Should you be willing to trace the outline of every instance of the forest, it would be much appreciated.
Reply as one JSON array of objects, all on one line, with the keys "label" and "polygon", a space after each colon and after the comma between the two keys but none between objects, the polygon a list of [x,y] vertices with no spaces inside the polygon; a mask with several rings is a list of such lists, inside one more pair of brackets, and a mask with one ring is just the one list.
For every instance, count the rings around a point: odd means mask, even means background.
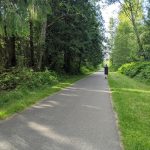
[{"label": "forest", "polygon": [[13,1],[9,0],[8,1],[2,0],[0,2],[0,79],[0,90],[14,89],[20,84],[27,82],[27,80],[35,80],[47,70],[54,72],[58,74],[78,74],[82,72],[82,70],[88,70],[85,68],[96,68],[102,61],[102,56],[104,36],[103,20],[100,12],[94,1],[90,2],[86,0],[80,0],[76,1],[68,0],[69,1],[61,0],[21,0],[23,1],[17,0]]},{"label": "forest", "polygon": [[82,65],[90,65],[95,67],[102,62],[102,43],[104,38],[103,35],[103,27],[101,15],[96,9],[97,9],[95,5],[85,0],[72,1],[72,0],[65,1],[61,0],[21,0],[9,1],[1,0],[0,4],[0,66],[1,70],[10,69],[13,67],[20,68],[24,67],[33,69],[37,71],[43,70],[47,68],[58,72],[75,73],[79,72]]}]

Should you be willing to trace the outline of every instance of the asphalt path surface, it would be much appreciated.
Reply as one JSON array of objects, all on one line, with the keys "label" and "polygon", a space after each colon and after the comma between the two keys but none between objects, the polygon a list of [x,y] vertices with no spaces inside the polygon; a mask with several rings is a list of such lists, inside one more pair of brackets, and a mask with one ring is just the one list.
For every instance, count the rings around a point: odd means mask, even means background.
[{"label": "asphalt path surface", "polygon": [[3,121],[0,121],[0,150],[121,150],[120,143],[116,121],[115,115],[112,108],[111,99],[110,93],[107,81],[104,77],[103,72],[97,72],[77,82],[73,85],[45,99],[39,103],[35,105],[21,113],[15,115],[15,116]]}]

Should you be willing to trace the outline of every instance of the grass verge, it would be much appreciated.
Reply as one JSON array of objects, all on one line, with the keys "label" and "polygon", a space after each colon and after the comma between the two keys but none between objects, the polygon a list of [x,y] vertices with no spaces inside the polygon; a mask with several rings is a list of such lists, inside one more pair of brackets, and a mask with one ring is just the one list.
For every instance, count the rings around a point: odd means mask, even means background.
[{"label": "grass verge", "polygon": [[113,102],[114,108],[118,115],[119,123],[119,127],[121,132],[122,138],[123,143],[125,150],[150,150],[150,86],[147,85],[130,78],[125,76],[118,73],[111,73],[109,76],[109,84],[112,91]]},{"label": "grass verge", "polygon": [[92,73],[93,72],[88,72],[87,74],[79,75],[63,76],[59,82],[53,85],[45,85],[32,89],[24,88],[16,89],[11,91],[3,92],[0,93],[0,119],[4,119],[14,114],[15,113],[19,112],[32,105],[44,98],[54,93],[59,91],[64,88],[70,85],[76,81],[81,79],[86,76]]}]

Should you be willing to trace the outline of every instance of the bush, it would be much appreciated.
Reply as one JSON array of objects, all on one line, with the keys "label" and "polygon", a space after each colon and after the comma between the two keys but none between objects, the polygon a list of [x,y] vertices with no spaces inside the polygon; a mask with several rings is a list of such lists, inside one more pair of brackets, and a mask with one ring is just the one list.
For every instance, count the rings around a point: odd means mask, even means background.
[{"label": "bush", "polygon": [[133,77],[143,80],[150,81],[150,62],[136,62],[138,63],[132,62],[134,63],[130,63],[122,65],[118,70],[120,73],[124,74],[133,78]]},{"label": "bush", "polygon": [[120,73],[127,75],[131,77],[135,77],[134,76],[136,73],[134,69],[136,65],[136,63],[132,62],[133,63],[128,63],[121,66],[118,70]]},{"label": "bush", "polygon": [[56,74],[57,73],[51,72],[47,70],[43,72],[36,72],[31,69],[14,70],[13,68],[13,71],[11,71],[0,74],[0,90],[2,90],[15,89],[16,87],[20,88],[22,87],[33,88],[38,87],[42,85],[51,85],[57,82],[58,82],[58,78]]},{"label": "bush", "polygon": [[101,66],[94,67],[89,65],[87,66],[82,66],[80,69],[80,73],[83,74],[87,74],[94,71],[98,70],[100,67]]},{"label": "bush", "polygon": [[0,74],[0,90],[14,89],[20,81],[20,79],[18,75],[16,74],[18,74],[16,70],[14,71],[12,71],[8,70],[10,71],[5,71],[5,72]]}]

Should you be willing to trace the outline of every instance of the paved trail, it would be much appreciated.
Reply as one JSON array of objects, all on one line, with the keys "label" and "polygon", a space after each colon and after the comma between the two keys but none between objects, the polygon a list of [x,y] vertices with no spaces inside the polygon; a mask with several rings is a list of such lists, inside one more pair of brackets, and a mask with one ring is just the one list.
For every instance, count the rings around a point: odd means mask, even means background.
[{"label": "paved trail", "polygon": [[120,145],[118,133],[116,126],[114,114],[112,108],[110,97],[110,93],[107,82],[101,72],[99,72],[90,76],[75,83],[74,85],[63,90],[54,95],[47,98],[42,102],[37,104],[23,112],[10,119],[4,121],[0,121],[0,150],[121,150]]}]

